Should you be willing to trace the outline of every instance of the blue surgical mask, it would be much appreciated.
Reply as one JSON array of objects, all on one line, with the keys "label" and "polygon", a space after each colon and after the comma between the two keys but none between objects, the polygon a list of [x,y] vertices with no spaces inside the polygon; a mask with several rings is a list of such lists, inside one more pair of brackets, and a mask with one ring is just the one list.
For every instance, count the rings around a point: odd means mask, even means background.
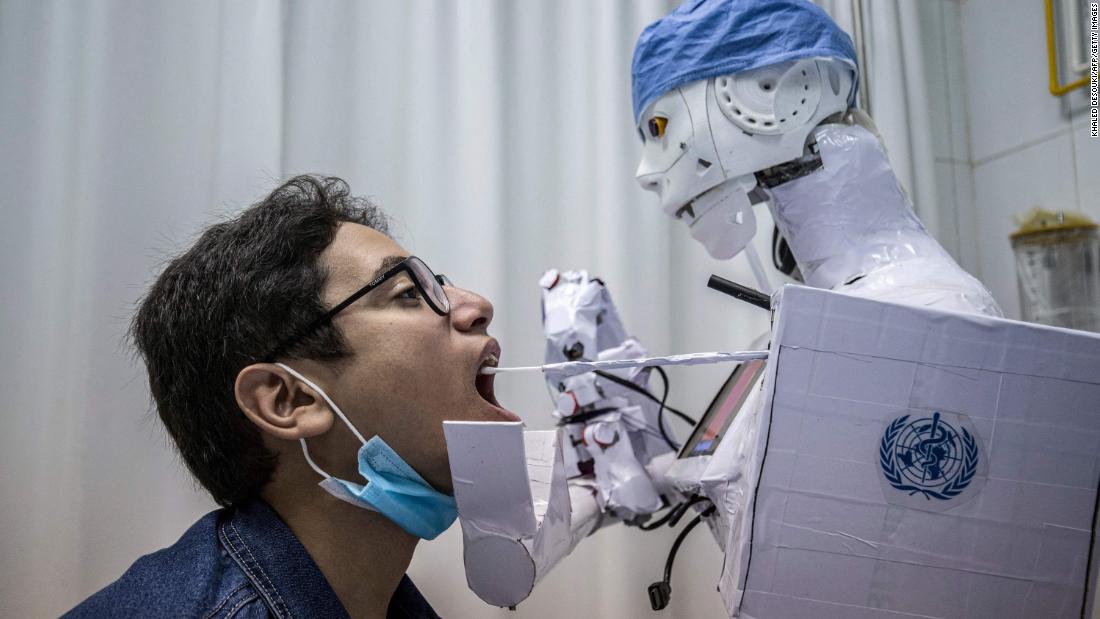
[{"label": "blue surgical mask", "polygon": [[381,513],[408,533],[422,539],[432,540],[452,525],[457,516],[456,499],[435,489],[410,466],[378,435],[367,441],[322,389],[290,367],[280,363],[278,365],[316,391],[362,443],[358,453],[358,470],[367,483],[362,485],[328,475],[310,457],[305,439],[300,439],[304,455],[309,465],[324,478],[319,485],[335,497],[359,507]]}]

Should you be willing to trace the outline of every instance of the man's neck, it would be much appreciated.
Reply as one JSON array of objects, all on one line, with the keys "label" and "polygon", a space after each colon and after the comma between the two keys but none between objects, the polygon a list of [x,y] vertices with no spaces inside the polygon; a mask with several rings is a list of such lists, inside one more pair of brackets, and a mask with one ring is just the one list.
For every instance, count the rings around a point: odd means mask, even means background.
[{"label": "man's neck", "polygon": [[334,498],[317,485],[304,492],[280,493],[264,497],[280,516],[307,550],[351,617],[356,618],[385,618],[390,600],[410,563],[418,540],[379,513],[353,506]]}]

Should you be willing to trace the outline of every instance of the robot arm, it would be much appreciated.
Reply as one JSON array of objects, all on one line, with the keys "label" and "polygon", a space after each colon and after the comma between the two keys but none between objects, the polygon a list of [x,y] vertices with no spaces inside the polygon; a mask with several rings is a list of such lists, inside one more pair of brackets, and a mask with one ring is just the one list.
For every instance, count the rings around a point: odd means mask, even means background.
[{"label": "robot arm", "polygon": [[[469,586],[484,601],[499,606],[515,606],[529,595],[535,584],[584,538],[599,528],[620,521],[638,523],[666,505],[682,502],[682,495],[664,481],[664,473],[675,457],[675,448],[648,387],[650,368],[633,368],[548,379],[559,429],[540,432],[524,431],[521,422],[445,422],[444,426],[464,542],[464,558]],[[646,356],[646,349],[626,332],[604,283],[584,272],[550,271],[542,279],[543,323],[547,341],[546,362],[628,359]]]},{"label": "robot arm", "polygon": [[[626,520],[634,520],[660,509],[666,503],[646,468],[656,459],[671,460],[676,448],[663,424],[660,408],[648,394],[651,368],[632,368],[623,370],[583,374],[562,379],[548,377],[547,382],[555,401],[554,415],[562,429],[566,472],[569,479],[593,479],[597,491],[596,498],[600,512]],[[543,325],[547,343],[545,362],[643,358],[648,352],[639,341],[627,334],[604,282],[583,271],[559,271],[551,268],[541,279]]]}]

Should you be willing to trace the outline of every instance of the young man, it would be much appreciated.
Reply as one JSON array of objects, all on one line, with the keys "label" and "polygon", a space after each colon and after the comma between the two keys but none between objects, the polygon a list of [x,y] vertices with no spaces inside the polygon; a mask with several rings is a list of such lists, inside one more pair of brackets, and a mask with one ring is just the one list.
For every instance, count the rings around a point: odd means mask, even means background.
[{"label": "young man", "polygon": [[495,402],[491,377],[477,375],[481,366],[497,363],[500,347],[486,332],[494,314],[490,302],[436,275],[387,236],[385,217],[338,179],[301,176],[290,180],[237,218],[210,226],[190,249],[169,263],[139,306],[131,332],[145,362],[157,410],[193,475],[224,508],[202,517],[175,545],[139,559],[122,577],[72,610],[70,616],[317,617],[437,617],[405,574],[419,539],[432,539],[452,524],[456,516],[442,422],[447,419],[518,420]]}]

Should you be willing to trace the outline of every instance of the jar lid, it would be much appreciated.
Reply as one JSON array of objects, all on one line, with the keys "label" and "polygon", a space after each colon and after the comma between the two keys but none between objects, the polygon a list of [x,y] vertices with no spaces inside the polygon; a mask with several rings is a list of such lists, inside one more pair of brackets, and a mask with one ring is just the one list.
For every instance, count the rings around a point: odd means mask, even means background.
[{"label": "jar lid", "polygon": [[1058,211],[1057,212],[1035,207],[1025,215],[1017,220],[1020,225],[1019,229],[1009,235],[1014,241],[1028,236],[1053,232],[1083,231],[1095,229],[1099,226],[1087,216],[1081,213]]}]

